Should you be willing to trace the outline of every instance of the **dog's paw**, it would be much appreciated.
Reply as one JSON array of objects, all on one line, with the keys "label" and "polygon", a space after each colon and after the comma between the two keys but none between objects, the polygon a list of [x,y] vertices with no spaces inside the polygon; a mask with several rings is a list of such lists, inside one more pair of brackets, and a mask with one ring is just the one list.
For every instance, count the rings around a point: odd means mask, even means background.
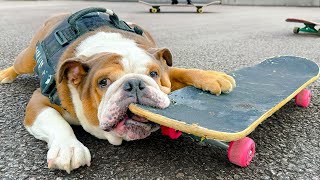
[{"label": "dog's paw", "polygon": [[212,94],[219,95],[222,93],[229,93],[236,87],[236,83],[235,79],[231,76],[227,75],[226,73],[211,71],[204,71],[204,73],[201,78],[196,85],[197,87],[198,85],[200,89],[211,92]]},{"label": "dog's paw", "polygon": [[90,166],[91,156],[89,151],[87,147],[84,146],[81,142],[76,139],[68,139],[70,140],[63,139],[65,140],[54,140],[50,147],[49,152],[48,150],[47,158],[48,168],[51,169],[59,169],[67,171],[69,173],[73,170],[85,165]]},{"label": "dog's paw", "polygon": [[9,67],[9,68],[0,71],[0,84],[8,83],[12,83],[16,78],[18,74],[14,71],[13,67]]}]

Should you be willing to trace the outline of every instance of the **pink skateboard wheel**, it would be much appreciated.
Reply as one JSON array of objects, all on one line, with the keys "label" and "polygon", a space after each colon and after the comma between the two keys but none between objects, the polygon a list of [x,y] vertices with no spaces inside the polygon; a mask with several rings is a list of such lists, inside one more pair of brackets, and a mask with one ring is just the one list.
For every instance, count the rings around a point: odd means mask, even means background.
[{"label": "pink skateboard wheel", "polygon": [[295,100],[295,104],[304,108],[308,107],[310,104],[311,99],[312,95],[311,91],[307,89],[304,89],[296,95]]},{"label": "pink skateboard wheel", "polygon": [[164,126],[161,125],[161,129],[162,135],[167,136],[168,136],[172,139],[176,139],[180,137],[182,134],[182,132],[180,131],[175,130],[175,129]]},{"label": "pink skateboard wheel", "polygon": [[249,165],[254,156],[255,152],[255,145],[254,141],[250,138],[248,137],[246,137],[239,140],[230,142],[229,144],[228,153],[228,157],[230,162],[237,165],[241,167],[245,167]]}]

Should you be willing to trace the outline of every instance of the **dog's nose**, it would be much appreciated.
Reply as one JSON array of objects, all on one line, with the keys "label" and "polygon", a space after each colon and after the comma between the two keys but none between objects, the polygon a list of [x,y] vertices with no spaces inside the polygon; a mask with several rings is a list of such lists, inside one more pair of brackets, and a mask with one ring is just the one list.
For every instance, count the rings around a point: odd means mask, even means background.
[{"label": "dog's nose", "polygon": [[123,88],[125,91],[130,92],[134,92],[143,91],[146,87],[145,83],[143,81],[136,79],[132,79],[128,80],[128,81],[124,83]]}]

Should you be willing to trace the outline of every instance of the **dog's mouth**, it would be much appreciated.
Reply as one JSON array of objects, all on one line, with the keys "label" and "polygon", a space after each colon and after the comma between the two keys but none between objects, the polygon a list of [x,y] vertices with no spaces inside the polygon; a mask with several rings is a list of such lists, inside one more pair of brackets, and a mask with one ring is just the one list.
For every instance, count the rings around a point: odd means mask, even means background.
[{"label": "dog's mouth", "polygon": [[121,117],[119,122],[115,125],[112,131],[118,135],[118,136],[122,137],[126,140],[133,140],[142,139],[147,137],[153,132],[157,131],[160,127],[159,125],[150,121],[149,122],[146,118],[133,114],[128,108],[126,114],[125,113],[123,117]]},{"label": "dog's mouth", "polygon": [[[153,132],[157,131],[160,127],[159,125],[150,121],[143,117],[134,114],[130,111],[128,107],[130,105],[121,106],[117,106],[120,104],[118,103],[108,111],[104,117],[104,123],[100,123],[100,128],[108,132],[114,133],[116,136],[121,137],[125,140],[130,141],[130,140],[134,140],[143,139],[147,137]],[[130,98],[128,102],[132,102],[130,100]],[[130,104],[132,103],[127,103]]]},{"label": "dog's mouth", "polygon": [[[123,85],[119,86],[118,91],[114,92],[110,95],[106,93],[108,98],[101,102],[99,106],[98,117],[100,122],[99,127],[105,131],[112,133],[116,136],[120,137],[127,141],[132,140],[142,139],[147,137],[153,132],[159,129],[159,125],[149,121],[147,119],[134,114],[128,108],[130,104],[134,103],[157,108],[163,109],[169,106],[170,102],[168,96],[159,89],[157,84],[151,79],[148,86],[140,81],[130,79],[124,82],[132,82],[136,84],[123,83],[121,84],[130,85],[131,89]],[[144,84],[143,88],[139,85]],[[133,85],[134,85],[135,89],[133,91]],[[148,82],[147,80],[143,82]]]}]

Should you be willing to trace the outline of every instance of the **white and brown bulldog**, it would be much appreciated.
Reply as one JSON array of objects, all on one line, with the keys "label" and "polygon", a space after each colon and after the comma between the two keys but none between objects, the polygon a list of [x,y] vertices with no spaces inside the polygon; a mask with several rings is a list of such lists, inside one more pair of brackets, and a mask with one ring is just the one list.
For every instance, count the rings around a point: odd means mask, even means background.
[{"label": "white and brown bulldog", "polygon": [[[36,138],[47,142],[49,150],[47,154],[48,167],[70,171],[85,165],[90,165],[91,157],[89,150],[77,139],[70,125],[80,125],[88,132],[98,138],[107,140],[114,145],[120,145],[123,140],[129,141],[145,138],[158,129],[158,125],[152,123],[145,119],[132,114],[128,109],[129,104],[136,103],[162,108],[168,107],[170,103],[168,96],[170,92],[189,85],[205,90],[217,95],[230,92],[236,86],[233,78],[222,72],[206,71],[195,69],[185,69],[172,67],[172,56],[168,48],[159,48],[148,32],[142,28],[143,34],[141,35],[105,26],[84,34],[70,44],[60,57],[55,76],[57,91],[62,105],[57,105],[49,101],[48,97],[41,94],[40,89],[36,90],[26,108],[24,124],[27,130]],[[29,46],[18,55],[13,65],[5,70],[0,71],[0,83],[10,83],[20,74],[33,73],[36,63],[34,58],[37,43],[47,37],[69,14],[62,14],[49,18],[35,35]]]}]

